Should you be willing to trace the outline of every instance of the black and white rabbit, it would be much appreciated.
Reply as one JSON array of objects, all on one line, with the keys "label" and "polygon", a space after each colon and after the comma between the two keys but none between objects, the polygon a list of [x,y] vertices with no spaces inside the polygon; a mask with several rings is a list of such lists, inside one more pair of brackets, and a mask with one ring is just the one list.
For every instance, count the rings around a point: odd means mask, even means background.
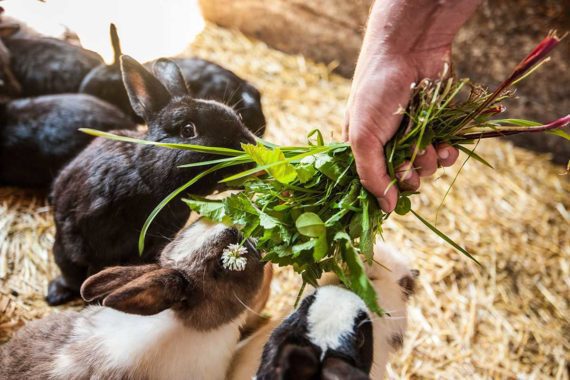
[{"label": "black and white rabbit", "polygon": [[264,347],[261,363],[256,376],[257,380],[271,380],[356,379],[368,379],[373,357],[373,331],[369,313],[365,304],[357,295],[340,286],[330,285],[318,288],[315,292],[304,299],[299,308],[283,321],[272,333]]},{"label": "black and white rabbit", "polygon": [[47,37],[18,37],[14,36],[1,38],[10,56],[0,58],[1,61],[9,60],[11,71],[20,84],[23,96],[34,96],[50,94],[71,93],[77,93],[84,77],[93,69],[101,64],[103,60],[99,54],[63,40]]},{"label": "black and white rabbit", "polygon": [[104,131],[121,129],[132,130],[136,128],[136,124],[116,107],[92,96],[81,94],[59,94],[20,99],[0,103],[0,185],[4,185],[49,188],[53,180],[66,163],[76,156],[94,138],[78,131],[79,128],[91,128]]},{"label": "black and white rabbit", "polygon": [[[108,266],[155,261],[157,254],[186,223],[190,213],[189,208],[176,198],[158,215],[147,234],[145,252],[139,257],[137,242],[140,231],[148,215],[166,196],[201,172],[203,168],[178,168],[178,165],[214,159],[214,155],[184,150],[178,150],[114,141],[98,138],[64,168],[55,181],[52,194],[56,228],[53,256],[63,275],[50,283],[47,298],[49,305],[65,303],[77,295],[81,284],[86,277]],[[183,77],[175,63],[166,59],[156,61],[153,75],[132,58],[123,55],[121,62],[124,82],[133,108],[148,125],[148,132],[118,131],[119,134],[166,143],[188,143],[197,145],[239,148],[241,143],[253,143],[256,139],[243,124],[233,109],[218,102],[195,99],[190,96]],[[196,194],[210,194],[217,186],[217,182],[231,170],[244,170],[243,166],[232,168],[206,176],[187,190]]]},{"label": "black and white rabbit", "polygon": [[[313,296],[308,296],[298,311],[294,312],[289,318],[273,320],[240,343],[228,373],[228,380],[249,380],[257,375],[257,379],[365,379],[369,377],[374,380],[383,379],[390,354],[402,347],[407,321],[407,305],[409,297],[414,293],[417,271],[410,269],[407,258],[390,246],[378,241],[374,248],[374,263],[366,266],[366,271],[378,296],[380,306],[388,313],[382,317],[370,314],[372,331],[364,330],[358,331],[356,320],[363,322],[363,326],[367,325],[362,302],[336,288],[320,294],[323,290],[339,284],[338,277],[329,274],[320,281],[321,286]],[[369,361],[367,345],[371,337],[373,341],[371,367],[368,367]],[[321,347],[339,347],[330,351],[334,360],[325,363],[328,352]],[[289,373],[295,377],[271,377],[276,374]],[[295,368],[304,369],[302,373],[294,372]],[[304,374],[309,377],[300,377]]]},{"label": "black and white rabbit", "polygon": [[192,379],[223,380],[239,338],[239,329],[245,318],[246,312],[262,282],[264,266],[255,247],[248,240],[244,245],[245,268],[241,271],[234,271],[223,268],[221,261],[224,248],[230,244],[240,244],[243,240],[237,230],[220,224],[214,225],[201,220],[183,230],[162,252],[158,263],[135,266],[111,267],[89,278],[82,286],[81,293],[87,302],[99,301],[104,306],[90,306],[80,312],[70,311],[53,314],[43,319],[30,323],[15,335],[11,341],[0,347],[0,378],[5,379]]}]

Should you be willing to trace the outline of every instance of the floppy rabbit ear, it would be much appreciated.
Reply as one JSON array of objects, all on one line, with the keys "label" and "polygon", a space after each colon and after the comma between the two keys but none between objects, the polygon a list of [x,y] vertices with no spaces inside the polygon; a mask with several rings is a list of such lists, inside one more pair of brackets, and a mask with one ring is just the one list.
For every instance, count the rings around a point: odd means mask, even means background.
[{"label": "floppy rabbit ear", "polygon": [[126,313],[142,315],[153,315],[159,313],[164,310],[185,299],[186,292],[190,284],[179,271],[173,269],[161,268],[144,274],[111,293],[103,299],[103,305]]},{"label": "floppy rabbit ear", "polygon": [[320,365],[316,352],[309,347],[302,347],[290,344],[284,347],[280,355],[279,366],[281,369],[281,379],[286,380],[307,380],[314,379],[317,374],[318,374]]},{"label": "floppy rabbit ear", "polygon": [[87,278],[82,285],[80,290],[81,296],[86,302],[92,302],[103,298],[112,292],[118,289],[129,282],[145,274],[161,268],[158,264],[149,264],[151,265],[129,266],[119,266],[107,268],[98,273]]},{"label": "floppy rabbit ear", "polygon": [[170,60],[165,58],[160,58],[153,64],[153,71],[155,75],[168,90],[172,96],[177,97],[189,95],[189,91],[185,80],[180,69],[177,64]]},{"label": "floppy rabbit ear", "polygon": [[370,376],[363,371],[342,359],[333,357],[329,357],[324,361],[322,369],[321,378],[324,380],[336,380],[340,379],[363,380],[370,380]]},{"label": "floppy rabbit ear", "polygon": [[167,89],[161,84],[159,80],[134,59],[126,55],[122,55],[120,60],[121,64],[122,77],[131,105],[136,114],[145,120],[148,124],[153,118],[155,114],[167,105],[171,98],[171,96]]}]

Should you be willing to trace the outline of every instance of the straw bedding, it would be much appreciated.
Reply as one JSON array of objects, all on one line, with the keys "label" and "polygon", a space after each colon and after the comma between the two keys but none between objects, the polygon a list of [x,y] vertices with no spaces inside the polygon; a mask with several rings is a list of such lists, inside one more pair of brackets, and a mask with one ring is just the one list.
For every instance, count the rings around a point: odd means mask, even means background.
[{"label": "straw bedding", "polygon": [[[388,372],[391,378],[545,378],[568,379],[570,364],[570,316],[569,307],[570,271],[570,181],[561,168],[550,164],[547,157],[527,152],[501,141],[483,141],[477,151],[496,167],[494,171],[475,162],[467,162],[439,214],[438,227],[477,254],[481,268],[451,249],[411,216],[391,218],[386,225],[384,238],[413,258],[414,266],[421,271],[418,291],[411,305],[410,325],[403,350],[396,355]],[[208,25],[186,53],[198,55],[222,63],[259,86],[263,93],[264,110],[268,118],[268,139],[281,144],[301,143],[310,129],[319,128],[328,136],[339,140],[349,81],[331,74],[330,68],[272,50],[239,34]],[[17,189],[0,188],[0,342],[6,340],[25,322],[64,308],[49,308],[43,301],[48,279],[58,273],[50,253],[54,231],[52,217],[47,202],[41,194]],[[414,205],[416,210],[431,221],[435,220],[437,208],[460,165],[438,173],[431,181],[425,181]],[[298,278],[290,270],[278,269],[268,310],[273,315],[287,311],[293,303],[299,284]]]}]

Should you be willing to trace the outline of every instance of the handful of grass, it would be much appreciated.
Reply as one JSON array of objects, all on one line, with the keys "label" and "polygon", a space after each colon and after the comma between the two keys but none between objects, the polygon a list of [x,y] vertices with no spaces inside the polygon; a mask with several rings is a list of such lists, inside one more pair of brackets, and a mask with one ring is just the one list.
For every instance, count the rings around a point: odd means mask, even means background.
[{"label": "handful of grass", "polygon": [[[164,199],[147,219],[140,236],[139,247],[143,251],[145,234],[151,222],[164,206],[206,175],[223,168],[250,163],[255,166],[251,169],[226,178],[222,181],[242,191],[217,200],[189,196],[183,200],[191,209],[212,220],[236,225],[245,236],[257,239],[257,247],[266,253],[263,259],[284,266],[291,266],[302,276],[304,283],[315,284],[324,272],[335,272],[344,284],[360,296],[372,311],[381,314],[374,289],[365,272],[364,263],[373,261],[373,244],[377,235],[382,233],[382,222],[391,215],[380,210],[374,197],[362,187],[358,178],[352,152],[348,143],[325,143],[319,130],[309,133],[307,146],[278,146],[262,140],[255,145],[244,144],[240,150],[179,144],[167,144],[129,138],[91,130],[84,131],[94,135],[124,141],[212,153],[216,158],[206,162],[188,164],[181,167],[204,166],[204,171]],[[418,152],[430,144],[448,143],[485,165],[491,166],[471,148],[481,139],[519,133],[545,131],[569,139],[568,135],[559,129],[570,123],[570,114],[546,125],[526,120],[492,118],[504,110],[503,101],[514,96],[513,87],[547,61],[546,55],[561,41],[554,35],[549,35],[517,66],[511,75],[492,92],[465,79],[460,80],[453,78],[431,81],[425,80],[415,86],[411,102],[404,114],[404,120],[397,133],[386,147],[386,160],[390,174],[394,179],[396,168],[407,159],[413,163]],[[416,193],[401,191],[395,212],[402,215],[410,212],[453,247],[474,260],[472,255],[411,209],[410,196]]]}]

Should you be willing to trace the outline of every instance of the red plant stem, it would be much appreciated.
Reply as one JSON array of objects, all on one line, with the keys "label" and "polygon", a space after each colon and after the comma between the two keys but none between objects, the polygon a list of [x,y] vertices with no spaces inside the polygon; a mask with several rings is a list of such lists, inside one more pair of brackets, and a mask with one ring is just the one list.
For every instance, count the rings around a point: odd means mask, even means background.
[{"label": "red plant stem", "polygon": [[534,133],[563,128],[570,125],[570,115],[568,115],[549,123],[544,125],[532,127],[517,127],[517,129],[508,129],[488,131],[489,132],[472,133],[460,136],[463,138],[469,140],[474,139],[480,139],[496,137],[505,136],[523,133]]},{"label": "red plant stem", "polygon": [[483,112],[490,103],[495,99],[516,80],[533,67],[549,54],[555,46],[559,43],[560,39],[554,35],[549,35],[540,42],[515,68],[509,77],[499,85],[497,89],[490,95],[486,101],[482,103],[479,107],[467,116],[460,124],[460,128],[465,126],[472,120]]}]

